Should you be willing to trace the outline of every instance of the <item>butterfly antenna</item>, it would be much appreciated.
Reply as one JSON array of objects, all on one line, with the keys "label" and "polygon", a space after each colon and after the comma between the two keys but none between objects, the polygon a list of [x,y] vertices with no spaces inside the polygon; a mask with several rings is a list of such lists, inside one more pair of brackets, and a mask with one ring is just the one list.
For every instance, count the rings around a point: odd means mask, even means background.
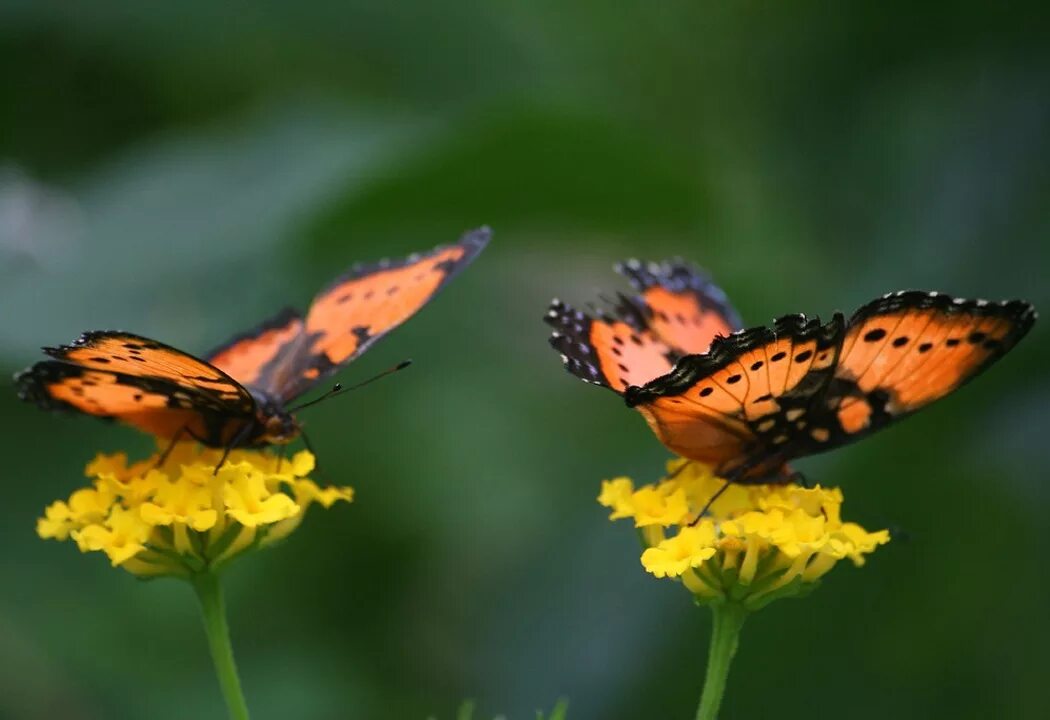
[{"label": "butterfly antenna", "polygon": [[361,388],[382,378],[386,377],[406,368],[412,364],[412,360],[407,359],[394,366],[374,376],[356,384],[348,387],[343,387],[340,383],[336,383],[331,390],[317,398],[292,408],[288,408],[288,412],[296,412],[308,407],[319,403],[330,398]]}]

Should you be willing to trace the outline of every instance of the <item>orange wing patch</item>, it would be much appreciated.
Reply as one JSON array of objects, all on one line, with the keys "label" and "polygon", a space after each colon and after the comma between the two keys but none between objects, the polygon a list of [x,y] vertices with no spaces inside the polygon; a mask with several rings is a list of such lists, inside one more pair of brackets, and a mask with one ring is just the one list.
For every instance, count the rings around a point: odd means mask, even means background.
[{"label": "orange wing patch", "polygon": [[[118,419],[122,422],[159,437],[172,438],[184,428],[193,436],[205,437],[209,431],[199,412],[189,409],[190,398],[188,394],[176,397],[121,383],[116,375],[106,372],[85,371],[63,377],[47,387],[52,399],[66,404],[82,412],[99,417]],[[187,408],[171,408],[168,404],[172,401],[186,403]]]},{"label": "orange wing patch", "polygon": [[677,356],[707,352],[715,337],[726,336],[741,326],[739,317],[722,291],[699,269],[680,260],[646,263],[634,260],[616,265],[616,270],[627,278],[640,294],[636,301],[647,318],[647,325],[654,335],[671,348]]},{"label": "orange wing patch", "polygon": [[570,372],[587,382],[604,386],[622,394],[630,386],[643,384],[670,371],[672,364],[669,359],[670,349],[647,330],[632,327],[627,322],[606,317],[593,318],[555,299],[545,320],[555,329],[551,337],[551,345],[562,354],[563,362]]},{"label": "orange wing patch", "polygon": [[438,248],[426,254],[411,256],[402,261],[358,266],[317,295],[306,317],[303,340],[298,348],[286,358],[288,366],[276,372],[272,390],[285,400],[296,397],[321,378],[327,376],[359,355],[378,339],[408,319],[428,303],[441,288],[468,265],[488,243],[491,233],[486,227],[465,234],[455,245]]},{"label": "orange wing patch", "polygon": [[638,406],[639,410],[658,439],[667,447],[678,455],[703,462],[714,467],[727,468],[736,461],[745,457],[750,444],[750,434],[745,427],[702,405],[682,398],[661,398],[650,405]]},{"label": "orange wing patch", "polygon": [[362,276],[349,278],[328,289],[315,300],[307,317],[306,333],[314,338],[310,346],[311,353],[324,355],[329,363],[337,365],[347,362],[367,344],[405,321],[425,305],[463,259],[467,249],[458,245],[433,252],[425,258],[394,269],[372,271]]},{"label": "orange wing patch", "polygon": [[253,330],[236,337],[207,355],[208,362],[223,371],[242,384],[258,387],[266,387],[272,383],[271,374],[284,356],[303,333],[303,324],[300,314],[292,308],[286,308]]},{"label": "orange wing patch", "polygon": [[648,289],[642,296],[645,303],[653,312],[651,327],[656,335],[682,354],[706,353],[715,337],[730,335],[736,328],[722,313],[712,308],[703,307],[700,299],[693,295],[678,294],[659,286]]},{"label": "orange wing patch", "polygon": [[16,384],[21,398],[48,410],[73,410],[98,417],[115,419],[157,436],[170,438],[185,430],[193,437],[212,446],[221,446],[237,430],[254,420],[256,405],[250,393],[219,370],[193,357],[152,340],[121,332],[89,332],[69,346],[45,349],[55,360],[42,361],[16,376]]},{"label": "orange wing patch", "polygon": [[620,294],[609,312],[599,311],[592,317],[557,300],[553,301],[544,321],[555,329],[549,343],[561,354],[565,368],[582,380],[607,387],[623,395],[631,386],[641,386],[671,371],[675,360],[684,355],[706,352],[715,337],[728,334],[739,322],[723,293],[699,270],[680,261],[643,264],[635,259],[615,266],[640,294],[634,298]]},{"label": "orange wing patch", "polygon": [[45,353],[58,361],[83,368],[136,377],[141,376],[167,381],[189,388],[216,394],[223,400],[235,402],[248,395],[241,386],[216,367],[162,343],[128,333],[102,331],[85,333],[73,345],[44,349]]}]

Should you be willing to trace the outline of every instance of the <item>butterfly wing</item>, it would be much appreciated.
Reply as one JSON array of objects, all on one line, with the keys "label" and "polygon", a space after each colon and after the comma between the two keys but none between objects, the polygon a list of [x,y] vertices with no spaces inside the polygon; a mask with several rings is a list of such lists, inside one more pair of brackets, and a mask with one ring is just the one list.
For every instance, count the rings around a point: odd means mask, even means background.
[{"label": "butterfly wing", "polygon": [[434,297],[436,293],[473,261],[489,242],[491,232],[485,227],[467,233],[456,243],[398,261],[356,266],[319,293],[314,300],[305,319],[301,342],[283,359],[287,364],[280,370],[274,370],[269,389],[285,401],[300,395],[321,379],[331,374],[361,354],[380,338],[415,314]]},{"label": "butterfly wing", "polygon": [[957,298],[938,293],[907,291],[884,296],[861,307],[851,318],[835,380],[826,400],[826,407],[832,414],[842,442],[859,438],[911,413],[952,392],[1000,359],[1030,330],[1036,318],[1035,308],[1023,301],[992,302]]},{"label": "butterfly wing", "polygon": [[679,259],[646,263],[633,259],[616,266],[616,271],[625,276],[639,294],[634,300],[652,333],[672,349],[677,356],[707,352],[714,338],[727,335],[741,327],[741,320],[723,291],[713,283],[707,274],[694,266]]},{"label": "butterfly wing", "polygon": [[673,351],[646,327],[644,319],[633,305],[625,304],[614,317],[603,312],[592,317],[556,299],[552,303],[544,320],[554,328],[549,342],[562,356],[563,363],[569,372],[586,382],[609,388],[621,395],[631,385],[640,385],[671,370]]},{"label": "butterfly wing", "polygon": [[739,319],[722,292],[699,269],[677,260],[644,264],[635,259],[616,265],[616,270],[625,276],[639,294],[633,298],[620,294],[609,311],[597,311],[593,317],[558,300],[552,302],[544,321],[555,329],[549,342],[561,354],[567,371],[587,382],[603,386],[622,394],[631,386],[640,386],[671,371],[676,359],[687,354],[706,351],[715,337],[726,335],[739,326]]},{"label": "butterfly wing", "polygon": [[[773,329],[756,328],[713,342],[710,353],[683,357],[669,374],[626,393],[627,402],[640,410],[665,445],[681,455],[711,464],[738,482],[765,482],[786,460],[828,450],[872,433],[948,394],[998,360],[1028,332],[1036,317],[1032,306],[1020,301],[993,302],[957,299],[935,293],[912,291],[885,296],[860,308],[847,324],[839,314],[827,326],[795,316],[779,319]],[[712,424],[736,433],[742,440],[734,458],[708,448]]]},{"label": "butterfly wing", "polygon": [[20,398],[50,410],[70,410],[104,418],[115,419],[160,437],[173,437],[184,428],[196,439],[213,446],[223,446],[237,430],[254,419],[256,404],[248,391],[218,368],[159,342],[124,332],[100,331],[84,334],[71,345],[44,349],[52,359],[40,362],[15,377]]},{"label": "butterfly wing", "polygon": [[810,433],[810,414],[833,377],[846,326],[843,316],[836,314],[828,324],[800,315],[780,317],[771,328],[759,327],[716,338],[707,353],[688,355],[678,361],[671,372],[640,387],[629,388],[624,399],[642,413],[660,440],[676,454],[712,465],[721,474],[740,482],[764,482],[777,479],[801,437]]},{"label": "butterfly wing", "polygon": [[288,372],[290,355],[294,352],[303,335],[304,323],[299,312],[291,308],[285,308],[252,330],[237,336],[207,355],[207,361],[244,385],[265,389],[280,387],[285,381],[284,373]]}]

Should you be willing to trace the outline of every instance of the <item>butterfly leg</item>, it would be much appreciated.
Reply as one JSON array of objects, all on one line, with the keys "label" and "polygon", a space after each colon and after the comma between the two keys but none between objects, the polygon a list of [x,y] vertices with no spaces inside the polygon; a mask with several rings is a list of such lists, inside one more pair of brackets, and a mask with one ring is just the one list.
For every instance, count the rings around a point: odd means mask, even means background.
[{"label": "butterfly leg", "polygon": [[183,435],[187,433],[189,429],[188,426],[183,425],[171,439],[170,442],[160,455],[154,466],[156,468],[160,468],[165,464],[175,447],[181,439]]},{"label": "butterfly leg", "polygon": [[[805,489],[813,489],[815,486],[801,471],[792,471],[787,477],[784,482],[789,483],[793,483]],[[829,518],[827,512],[823,506],[821,506],[820,511],[826,522]]]},{"label": "butterfly leg", "polygon": [[723,484],[707,501],[704,506],[694,519],[689,523],[689,527],[694,527],[708,511],[712,505],[734,482],[730,479],[726,479]]},{"label": "butterfly leg", "polygon": [[669,480],[673,479],[679,475],[685,468],[689,466],[690,462],[685,462],[673,471],[668,474],[665,479]]},{"label": "butterfly leg", "polygon": [[238,431],[229,444],[225,448],[220,460],[213,471],[213,475],[217,475],[222,466],[224,465],[233,449],[239,446],[251,432],[254,427],[250,424],[246,423],[242,429]]},{"label": "butterfly leg", "polygon": [[[709,498],[702,509],[697,515],[689,524],[690,527],[695,526],[699,521],[708,511],[712,505],[730,486],[734,484],[750,470],[769,459],[759,458],[743,463],[724,475],[724,485]],[[783,458],[779,455],[774,455],[773,458]]]},{"label": "butterfly leg", "polygon": [[300,431],[300,435],[306,448],[315,458],[315,467],[314,469],[316,473],[320,473],[320,462],[316,460],[317,454],[314,449],[308,437],[304,431]]}]

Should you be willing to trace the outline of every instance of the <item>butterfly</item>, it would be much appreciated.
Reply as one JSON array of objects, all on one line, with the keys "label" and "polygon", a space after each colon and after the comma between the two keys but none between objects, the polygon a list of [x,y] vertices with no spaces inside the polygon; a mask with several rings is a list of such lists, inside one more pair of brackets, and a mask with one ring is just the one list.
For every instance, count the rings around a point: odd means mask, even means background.
[{"label": "butterfly", "polygon": [[956,298],[936,292],[906,291],[891,293],[861,306],[848,320],[838,312],[827,323],[800,314],[781,317],[770,327],[740,328],[740,321],[721,291],[700,271],[680,261],[647,264],[631,261],[616,268],[630,280],[638,295],[619,295],[610,311],[596,311],[594,318],[555,299],[544,320],[555,329],[550,340],[569,372],[586,382],[610,388],[641,413],[657,437],[675,454],[709,465],[731,484],[785,483],[796,477],[787,464],[790,460],[836,448],[876,432],[947,395],[1000,359],[1029,331],[1038,316],[1031,305],[1021,300],[994,302]]},{"label": "butterfly", "polygon": [[67,410],[120,421],[173,443],[185,434],[203,445],[227,449],[290,443],[302,430],[288,403],[365,352],[377,340],[419,311],[440,289],[475,259],[489,242],[490,230],[484,227],[464,234],[458,242],[401,260],[357,265],[322,290],[314,299],[305,316],[291,308],[284,309],[254,329],[239,335],[201,359],[154,340],[119,331],[88,331],[70,345],[43,349],[49,357],[15,376],[19,397],[48,410]]}]

